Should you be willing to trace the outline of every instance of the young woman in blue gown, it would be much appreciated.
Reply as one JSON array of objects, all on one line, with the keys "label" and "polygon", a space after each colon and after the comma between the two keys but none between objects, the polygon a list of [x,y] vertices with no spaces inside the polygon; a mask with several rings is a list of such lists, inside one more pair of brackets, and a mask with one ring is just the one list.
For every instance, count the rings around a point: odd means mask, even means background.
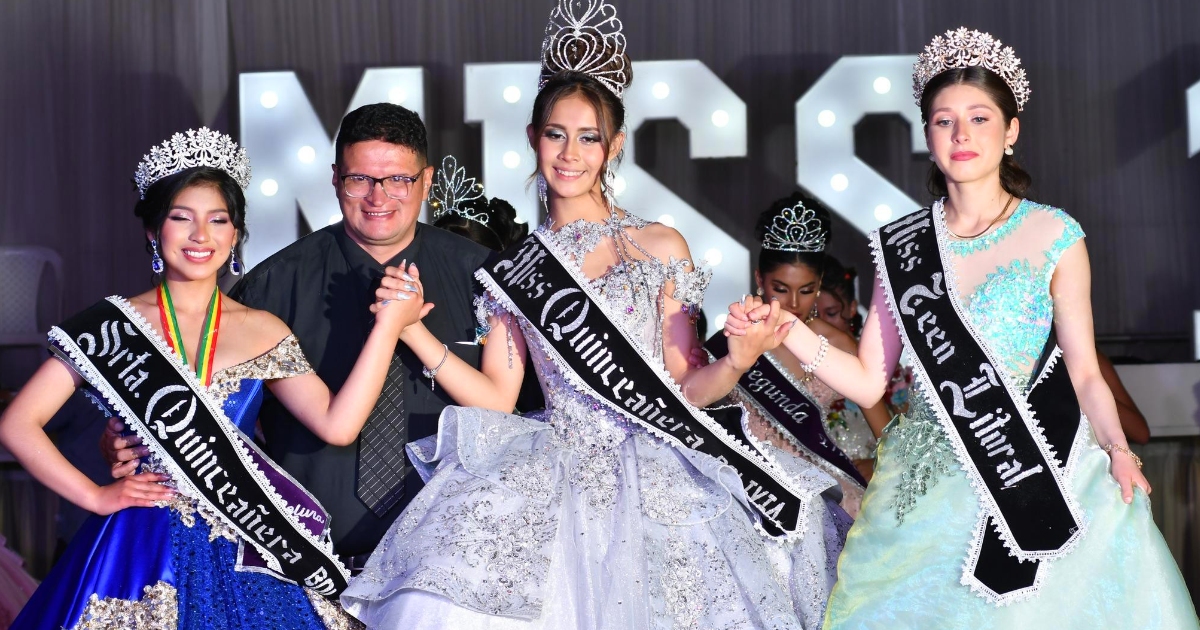
[{"label": "young woman in blue gown", "polygon": [[[299,628],[308,629],[350,627],[353,622],[335,602],[273,574],[244,569],[237,532],[164,473],[173,467],[151,455],[136,474],[97,487],[62,456],[41,428],[77,388],[83,387],[106,415],[117,415],[109,384],[91,382],[83,357],[67,351],[71,339],[56,336],[52,330],[52,353],[0,418],[0,440],[33,476],[66,499],[94,512],[11,627],[19,629],[104,628]],[[135,207],[153,251],[157,287],[133,297],[106,300],[128,316],[130,333],[139,332],[155,343],[183,374],[197,373],[197,387],[235,432],[249,445],[264,391],[268,389],[312,431],[330,443],[352,444],[379,395],[398,336],[404,301],[380,309],[375,326],[349,379],[335,397],[312,370],[286,324],[267,312],[249,309],[219,294],[218,275],[226,265],[237,272],[236,247],[246,237],[244,187],[249,183],[249,163],[229,138],[203,129],[168,147],[174,166],[150,163],[137,179],[144,198]],[[258,460],[260,470],[271,464],[264,457]]]}]

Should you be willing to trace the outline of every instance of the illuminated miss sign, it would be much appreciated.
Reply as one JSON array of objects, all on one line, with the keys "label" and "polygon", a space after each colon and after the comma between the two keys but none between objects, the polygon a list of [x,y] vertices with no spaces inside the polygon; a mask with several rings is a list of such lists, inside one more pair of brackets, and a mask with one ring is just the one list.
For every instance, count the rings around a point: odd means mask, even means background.
[{"label": "illuminated miss sign", "polygon": [[[243,245],[247,264],[254,265],[297,239],[300,229],[297,208],[312,229],[319,229],[342,218],[332,185],[333,141],[321,122],[293,71],[242,73],[239,80],[241,145],[247,149],[253,169],[253,179],[246,198],[252,212],[247,213],[247,228],[252,237]],[[376,102],[391,102],[403,105],[424,117],[424,73],[422,68],[376,68],[365,71],[346,111]]]},{"label": "illuminated miss sign", "polygon": [[[636,164],[636,131],[648,120],[674,119],[688,129],[691,158],[745,157],[747,113],[745,103],[700,60],[634,62],[635,83],[626,90],[627,122],[626,154],[614,183],[620,204],[639,215],[677,228],[689,243],[693,258],[714,269],[707,301],[712,330],[726,306],[746,292],[750,259],[748,250]],[[796,102],[797,182],[865,234],[884,223],[917,209],[919,205],[855,156],[853,129],[865,114],[897,113],[909,122],[914,153],[926,152],[918,111],[908,93],[914,56],[854,56],[841,58]],[[298,211],[314,230],[341,218],[330,180],[334,145],[293,72],[243,73],[240,77],[240,137],[252,160],[255,176],[247,199],[255,211],[247,216],[252,237],[245,246],[247,261],[253,265],[295,240],[299,234]],[[539,68],[537,63],[489,63],[464,65],[464,122],[482,126],[482,180],[489,194],[512,202],[520,219],[536,225],[541,219],[535,193],[527,184],[535,166],[526,135]],[[425,116],[424,73],[420,67],[368,69],[346,110],[376,102],[395,102]],[[433,146],[433,157],[445,152],[443,147]]]},{"label": "illuminated miss sign", "polygon": [[816,197],[865,234],[885,223],[919,209],[920,205],[856,156],[854,142],[854,126],[865,116],[871,114],[898,114],[908,122],[913,153],[926,153],[927,149],[919,112],[911,97],[912,70],[915,58],[907,55],[891,56],[845,56],[834,63],[796,103],[795,114],[797,157],[797,183]]},{"label": "illuminated miss sign", "polygon": [[[1188,156],[1192,157],[1200,153],[1200,81],[1190,86],[1186,92],[1188,127],[1188,137],[1189,141]],[[1200,347],[1200,341],[1197,341],[1198,347]]]},{"label": "illuminated miss sign", "polygon": [[[746,108],[741,99],[699,60],[634,62],[635,84],[625,91],[627,114],[625,157],[614,182],[620,204],[640,215],[676,227],[688,241],[693,257],[713,269],[713,280],[707,295],[714,317],[744,293],[750,261],[748,250],[636,164],[636,132],[646,120],[675,119],[688,129],[692,158],[744,157],[746,153]],[[254,165],[254,179],[247,199],[254,211],[248,215],[250,238],[245,251],[248,263],[255,264],[296,239],[300,233],[296,207],[314,230],[341,218],[332,186],[329,166],[333,161],[333,141],[326,132],[293,72],[245,73],[240,76],[241,139]],[[520,219],[535,225],[540,219],[536,197],[526,183],[535,166],[526,135],[539,69],[536,63],[500,64],[467,64],[464,69],[465,121],[483,126],[483,181],[489,195],[512,202]],[[424,116],[423,71],[419,68],[367,69],[347,111],[372,102],[397,102]],[[434,156],[443,149],[431,146]]]}]

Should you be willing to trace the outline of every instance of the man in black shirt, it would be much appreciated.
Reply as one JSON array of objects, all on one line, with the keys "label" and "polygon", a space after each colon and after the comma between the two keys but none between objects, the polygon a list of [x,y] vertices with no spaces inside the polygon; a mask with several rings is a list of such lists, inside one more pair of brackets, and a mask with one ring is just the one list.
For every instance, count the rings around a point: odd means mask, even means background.
[{"label": "man in black shirt", "polygon": [[[273,313],[289,325],[317,373],[334,392],[344,383],[367,337],[373,317],[368,309],[385,267],[415,263],[420,272],[426,303],[435,305],[424,324],[456,354],[472,365],[479,365],[480,347],[454,342],[473,342],[476,323],[473,315],[474,271],[484,263],[489,250],[457,235],[418,223],[417,218],[430,189],[433,169],[427,158],[426,128],[416,114],[395,104],[372,104],[347,113],[338,132],[332,180],[344,220],[306,236],[263,261],[233,288],[228,296],[246,305]],[[318,499],[330,514],[335,551],[357,569],[422,485],[403,452],[405,442],[435,434],[440,413],[452,400],[421,376],[423,365],[403,343],[399,345],[379,402],[354,446],[329,446],[306,429],[269,395],[259,415],[268,454]],[[124,456],[109,455],[109,459],[126,459],[142,453],[127,450]],[[114,439],[105,449],[111,451],[124,444]]]}]

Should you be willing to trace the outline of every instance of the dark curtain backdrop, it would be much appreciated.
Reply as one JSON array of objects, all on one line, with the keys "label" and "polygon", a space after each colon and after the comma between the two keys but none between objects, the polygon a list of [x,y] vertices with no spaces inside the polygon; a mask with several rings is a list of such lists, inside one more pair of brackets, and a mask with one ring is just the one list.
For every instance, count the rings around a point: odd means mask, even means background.
[{"label": "dark curtain backdrop", "polygon": [[[639,130],[639,162],[674,191],[752,248],[751,216],[795,187],[794,102],[839,55],[916,53],[935,34],[962,24],[989,31],[1017,50],[1034,89],[1023,122],[1018,156],[1035,177],[1035,199],[1066,208],[1084,224],[1092,254],[1096,328],[1109,352],[1162,360],[1188,360],[1192,309],[1200,308],[1196,269],[1200,269],[1200,158],[1186,159],[1185,89],[1200,79],[1200,4],[1193,0],[964,2],[957,0],[753,0],[617,0],[634,60],[700,58],[747,102],[749,117],[748,155],[745,159],[689,160],[683,127],[671,122],[653,123]],[[141,292],[151,280],[142,235],[131,213],[136,196],[128,179],[144,151],[176,131],[205,124],[237,134],[237,75],[244,71],[295,70],[331,135],[365,67],[423,65],[427,71],[427,117],[433,154],[454,153],[473,172],[479,171],[480,131],[462,122],[463,63],[535,60],[550,0],[407,0],[401,1],[265,0],[115,1],[3,0],[0,17],[0,245],[37,244],[55,248],[66,260],[65,309],[71,313],[108,294]],[[905,129],[899,118],[877,117],[858,124],[858,154],[921,202],[927,160],[906,150]],[[833,251],[869,275],[865,238],[843,223],[836,226]],[[631,208],[652,217],[654,209]]]}]

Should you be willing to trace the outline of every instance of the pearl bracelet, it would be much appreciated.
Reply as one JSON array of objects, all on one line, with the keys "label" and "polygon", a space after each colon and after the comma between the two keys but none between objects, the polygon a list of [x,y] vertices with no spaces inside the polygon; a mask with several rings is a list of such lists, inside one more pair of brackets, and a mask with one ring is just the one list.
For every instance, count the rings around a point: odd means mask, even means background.
[{"label": "pearl bracelet", "polygon": [[824,359],[827,353],[829,345],[828,339],[822,335],[817,335],[820,342],[815,358],[812,363],[808,364],[801,362],[801,367],[803,371],[810,375],[818,368]]}]

